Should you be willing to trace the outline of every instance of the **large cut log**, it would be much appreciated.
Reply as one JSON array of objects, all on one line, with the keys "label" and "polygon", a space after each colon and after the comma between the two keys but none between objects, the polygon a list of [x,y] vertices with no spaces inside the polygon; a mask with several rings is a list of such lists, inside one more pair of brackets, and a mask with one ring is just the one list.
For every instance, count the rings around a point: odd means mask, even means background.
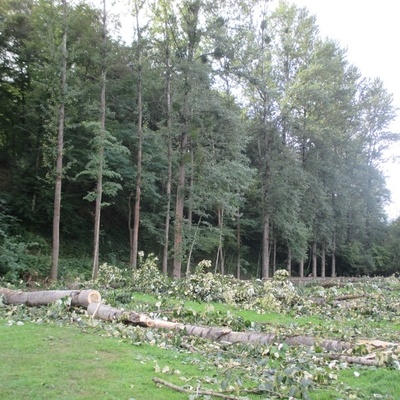
[{"label": "large cut log", "polygon": [[169,321],[159,320],[153,319],[143,314],[137,313],[133,311],[127,311],[109,306],[101,303],[92,303],[88,305],[87,310],[88,314],[95,318],[101,319],[107,321],[120,321],[129,322],[138,325],[146,327],[152,327],[166,329],[183,329],[185,325]]},{"label": "large cut log", "polygon": [[349,349],[353,347],[352,343],[333,340],[318,340],[315,338],[307,336],[293,336],[281,338],[274,334],[263,333],[259,332],[235,332],[228,328],[218,327],[204,327],[161,320],[159,319],[153,319],[145,315],[130,311],[126,311],[106,305],[102,304],[91,303],[87,308],[88,314],[107,321],[120,321],[129,322],[137,325],[162,329],[168,329],[179,330],[185,335],[197,336],[218,342],[231,343],[248,343],[253,344],[266,345],[278,342],[282,342],[292,346],[300,345],[309,346],[317,345],[327,350],[333,351],[337,351]]},{"label": "large cut log", "polygon": [[15,291],[4,288],[0,288],[0,296],[3,296],[4,303],[9,304],[23,304],[29,306],[39,306],[46,305],[57,302],[59,300],[67,297],[71,297],[71,305],[75,306],[86,307],[92,303],[101,303],[101,296],[99,292],[95,290],[71,290],[37,291],[29,292]]},{"label": "large cut log", "polygon": [[207,338],[218,342],[237,343],[248,343],[262,345],[268,345],[277,342],[285,343],[290,346],[296,346],[301,345],[310,347],[317,345],[329,351],[339,351],[349,349],[353,347],[352,343],[334,340],[319,340],[310,336],[290,336],[282,338],[274,334],[271,334],[259,332],[236,332],[226,328],[208,327],[204,327],[188,325],[184,325],[187,334]]}]

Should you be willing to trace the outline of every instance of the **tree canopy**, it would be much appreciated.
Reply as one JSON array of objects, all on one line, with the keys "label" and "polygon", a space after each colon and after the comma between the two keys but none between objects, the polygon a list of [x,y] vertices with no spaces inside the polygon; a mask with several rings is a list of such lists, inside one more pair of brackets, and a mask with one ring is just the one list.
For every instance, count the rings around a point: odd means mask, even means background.
[{"label": "tree canopy", "polygon": [[[97,9],[89,1],[3,0],[0,6],[0,243],[0,274],[16,277],[39,270],[41,275],[50,275],[55,186],[60,191],[59,242],[61,273],[68,273],[68,259],[90,260],[93,249],[93,222],[98,214],[97,256],[102,261],[135,266],[138,252],[155,253],[162,262],[162,271],[176,277],[191,273],[191,265],[204,259],[212,260],[212,271],[241,276],[265,278],[284,266],[294,275],[321,275],[388,274],[398,271],[396,254],[400,240],[395,234],[399,220],[389,223],[383,209],[390,198],[381,168],[384,151],[400,137],[388,129],[396,113],[392,97],[379,78],[367,79],[347,59],[346,51],[335,42],[320,36],[316,18],[307,11],[282,0],[275,8],[267,0],[225,1],[198,0],[138,1],[123,11],[139,16],[132,24],[132,44],[121,40],[118,33],[118,15],[105,16],[112,4]],[[59,146],[61,125],[63,129],[63,147]],[[81,263],[83,272],[91,269],[85,261]],[[53,279],[58,278],[53,259]]]}]

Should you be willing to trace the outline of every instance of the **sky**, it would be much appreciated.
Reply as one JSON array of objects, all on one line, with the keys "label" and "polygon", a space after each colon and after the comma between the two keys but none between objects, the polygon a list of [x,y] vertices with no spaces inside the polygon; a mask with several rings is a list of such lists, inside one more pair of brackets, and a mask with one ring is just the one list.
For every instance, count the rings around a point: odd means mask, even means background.
[{"label": "sky", "polygon": [[[288,1],[300,7],[305,7],[317,18],[317,22],[322,37],[328,37],[340,43],[341,47],[347,49],[347,58],[349,62],[357,67],[363,76],[372,78],[379,77],[383,82],[385,87],[393,96],[393,105],[400,109],[400,56],[398,43],[400,38],[400,25],[398,21],[400,14],[400,2],[392,0],[290,0]],[[386,209],[389,218],[394,219],[400,216],[400,142],[391,147],[387,155],[389,160],[382,168],[386,176],[388,189],[392,192],[392,202]],[[398,116],[389,129],[400,134],[400,110]],[[273,0],[272,4],[276,4],[279,0]],[[397,156],[397,161],[393,160]]]}]

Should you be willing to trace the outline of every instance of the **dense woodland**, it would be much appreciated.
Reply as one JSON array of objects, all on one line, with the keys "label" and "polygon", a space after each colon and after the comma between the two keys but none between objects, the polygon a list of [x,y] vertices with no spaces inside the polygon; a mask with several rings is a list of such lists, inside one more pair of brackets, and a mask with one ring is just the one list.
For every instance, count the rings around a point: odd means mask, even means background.
[{"label": "dense woodland", "polygon": [[265,0],[133,0],[123,13],[132,15],[132,44],[122,40],[115,8],[104,0],[93,5],[83,1],[57,0],[2,0],[0,6],[0,275],[10,280],[33,276],[57,278],[80,273],[96,277],[101,262],[137,269],[144,254],[155,253],[162,271],[176,279],[189,273],[200,260],[212,260],[210,271],[242,277],[270,277],[276,269],[288,269],[292,276],[383,275],[399,272],[400,246],[400,218],[388,223],[384,208],[390,197],[380,168],[385,150],[400,137],[387,129],[396,114],[390,95],[379,78],[367,79],[346,59],[346,51],[334,41],[320,36],[316,19],[308,11],[285,2],[271,3]]}]

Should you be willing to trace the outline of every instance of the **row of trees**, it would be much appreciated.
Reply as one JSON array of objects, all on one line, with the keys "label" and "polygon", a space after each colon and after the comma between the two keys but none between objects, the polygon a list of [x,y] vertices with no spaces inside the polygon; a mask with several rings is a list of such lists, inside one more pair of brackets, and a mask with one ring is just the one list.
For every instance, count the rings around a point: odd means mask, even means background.
[{"label": "row of trees", "polygon": [[366,79],[346,60],[346,52],[334,41],[320,37],[316,20],[307,10],[282,2],[272,8],[267,0],[181,0],[135,1],[125,12],[134,14],[132,45],[118,38],[118,17],[109,12],[105,0],[100,10],[85,2],[44,0],[2,1],[0,27],[0,143],[2,191],[12,215],[23,221],[24,230],[46,237],[53,226],[51,279],[57,279],[59,255],[93,253],[92,278],[96,277],[100,260],[127,262],[136,269],[139,249],[158,254],[164,271],[177,278],[190,271],[193,264],[204,258],[213,259],[214,271],[264,277],[283,264],[294,274],[330,275],[395,272],[396,224],[388,225],[383,209],[389,195],[379,166],[386,148],[400,137],[386,130],[395,116],[392,98],[379,79]]}]

